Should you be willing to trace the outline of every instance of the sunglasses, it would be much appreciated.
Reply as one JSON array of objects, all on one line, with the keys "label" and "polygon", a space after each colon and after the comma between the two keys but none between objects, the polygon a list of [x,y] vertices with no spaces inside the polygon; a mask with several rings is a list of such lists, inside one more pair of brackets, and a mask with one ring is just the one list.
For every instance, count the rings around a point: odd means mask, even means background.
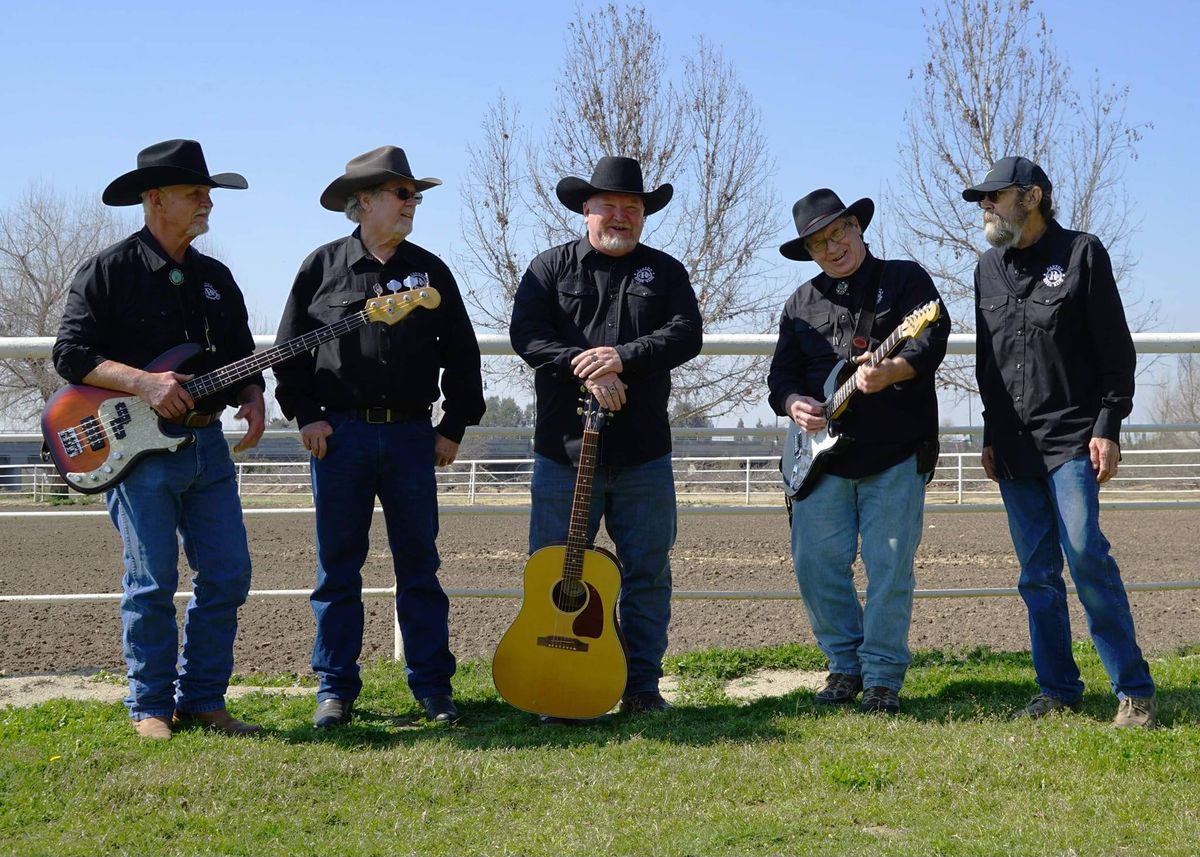
[{"label": "sunglasses", "polygon": [[414,200],[414,204],[419,205],[423,199],[422,193],[417,191],[413,191],[403,188],[394,188],[390,189],[385,189],[385,192],[393,193],[396,197],[402,201]]}]

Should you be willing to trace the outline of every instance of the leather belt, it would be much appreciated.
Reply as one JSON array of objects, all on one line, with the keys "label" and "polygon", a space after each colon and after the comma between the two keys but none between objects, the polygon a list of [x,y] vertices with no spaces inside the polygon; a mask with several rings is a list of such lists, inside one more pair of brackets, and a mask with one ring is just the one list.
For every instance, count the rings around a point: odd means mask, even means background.
[{"label": "leather belt", "polygon": [[220,419],[220,413],[202,413],[190,412],[180,419],[170,421],[191,428],[202,428],[210,425]]},{"label": "leather belt", "polygon": [[355,409],[353,412],[356,418],[371,424],[382,424],[424,419],[429,419],[431,414],[431,405],[418,408],[398,408],[376,407]]}]

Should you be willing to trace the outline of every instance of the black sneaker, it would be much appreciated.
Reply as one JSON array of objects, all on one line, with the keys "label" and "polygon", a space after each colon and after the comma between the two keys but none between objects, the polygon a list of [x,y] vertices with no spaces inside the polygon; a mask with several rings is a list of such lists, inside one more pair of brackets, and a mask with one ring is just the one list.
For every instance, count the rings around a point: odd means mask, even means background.
[{"label": "black sneaker", "polygon": [[630,694],[623,696],[619,708],[620,712],[626,714],[634,714],[660,712],[669,711],[672,707],[670,703],[666,701],[658,691],[644,691]]},{"label": "black sneaker", "polygon": [[899,711],[900,707],[898,692],[888,687],[880,686],[874,686],[866,689],[859,709],[864,713],[894,714]]},{"label": "black sneaker", "polygon": [[843,704],[853,702],[863,687],[861,675],[854,675],[832,672],[828,676],[824,687],[815,696],[815,701],[822,704]]}]

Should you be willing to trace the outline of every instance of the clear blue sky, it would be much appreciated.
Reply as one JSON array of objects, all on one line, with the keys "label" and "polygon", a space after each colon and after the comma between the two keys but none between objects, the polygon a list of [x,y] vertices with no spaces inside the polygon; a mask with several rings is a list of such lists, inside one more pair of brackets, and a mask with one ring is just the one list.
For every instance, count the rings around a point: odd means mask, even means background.
[{"label": "clear blue sky", "polygon": [[[479,140],[479,124],[501,88],[535,121],[551,104],[572,5],[561,2],[478,3],[474,2],[216,3],[5,3],[0,69],[5,116],[0,142],[0,208],[12,205],[31,181],[43,180],[61,192],[97,195],[111,179],[133,167],[139,148],[174,136],[200,139],[212,170],[243,172],[250,191],[215,191],[211,238],[216,251],[232,267],[256,316],[275,323],[298,264],[316,246],[349,232],[348,221],[319,207],[318,196],[350,157],[387,142],[403,146],[417,174],[440,176],[446,185],[426,194],[412,240],[450,259],[461,246],[459,189],[466,170],[466,146]],[[780,241],[793,236],[789,203],[815,187],[832,186],[846,199],[878,194],[897,171],[903,112],[914,101],[925,46],[921,7],[937,0],[838,4],[752,0],[733,2],[668,0],[646,4],[671,56],[683,56],[699,34],[721,47],[755,97],[778,168]],[[1200,62],[1193,38],[1200,29],[1200,4],[1179,0],[1138,7],[1114,0],[1047,0],[1034,6],[1045,12],[1080,86],[1095,69],[1104,80],[1129,85],[1128,120],[1154,122],[1127,171],[1127,186],[1141,220],[1133,285],[1162,302],[1162,330],[1200,331],[1200,278],[1189,249],[1200,233],[1196,202]]]}]

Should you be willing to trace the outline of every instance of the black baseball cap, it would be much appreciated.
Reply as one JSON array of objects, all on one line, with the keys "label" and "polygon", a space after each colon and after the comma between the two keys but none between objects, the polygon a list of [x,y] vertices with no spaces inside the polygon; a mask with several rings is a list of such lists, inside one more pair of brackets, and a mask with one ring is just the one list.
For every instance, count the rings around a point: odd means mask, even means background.
[{"label": "black baseball cap", "polygon": [[987,193],[1000,190],[1015,185],[1026,186],[1037,185],[1051,191],[1052,185],[1045,172],[1036,164],[1026,158],[1019,156],[1010,156],[996,162],[980,184],[966,189],[962,192],[963,199],[970,202],[979,202]]}]

